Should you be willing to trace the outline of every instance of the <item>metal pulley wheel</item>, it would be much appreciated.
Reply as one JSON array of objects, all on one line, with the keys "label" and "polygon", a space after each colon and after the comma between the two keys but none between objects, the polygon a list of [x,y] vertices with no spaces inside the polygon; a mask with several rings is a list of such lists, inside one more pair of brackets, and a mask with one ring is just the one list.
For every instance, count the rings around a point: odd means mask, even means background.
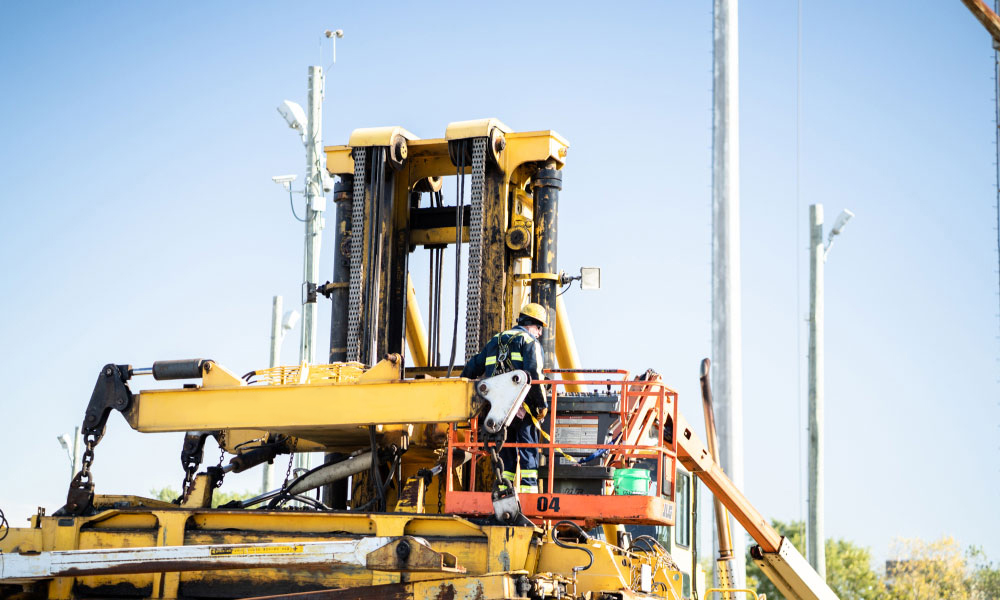
[{"label": "metal pulley wheel", "polygon": [[[505,133],[499,128],[494,126],[487,137],[487,150],[486,154],[490,162],[494,165],[499,167],[501,163],[502,154],[506,147]],[[465,140],[450,140],[448,144],[449,157],[453,165],[457,165],[459,161],[458,153],[461,142]],[[465,152],[464,163],[467,167],[473,163],[473,144],[465,144]],[[472,140],[477,138],[467,138],[466,140]]]},{"label": "metal pulley wheel", "polygon": [[488,143],[488,154],[493,164],[499,167],[501,164],[501,160],[502,154],[506,146],[505,134],[499,128],[495,127],[490,132]]},{"label": "metal pulley wheel", "polygon": [[413,185],[413,192],[438,192],[442,189],[443,183],[443,178],[439,176],[432,176],[421,179]]},{"label": "metal pulley wheel", "polygon": [[509,228],[505,235],[505,241],[509,249],[518,252],[530,249],[532,239],[531,232],[526,225],[518,224]]},{"label": "metal pulley wheel", "polygon": [[408,149],[406,140],[402,135],[396,134],[392,137],[388,152],[388,160],[389,164],[393,169],[398,171],[403,167],[408,155]]}]

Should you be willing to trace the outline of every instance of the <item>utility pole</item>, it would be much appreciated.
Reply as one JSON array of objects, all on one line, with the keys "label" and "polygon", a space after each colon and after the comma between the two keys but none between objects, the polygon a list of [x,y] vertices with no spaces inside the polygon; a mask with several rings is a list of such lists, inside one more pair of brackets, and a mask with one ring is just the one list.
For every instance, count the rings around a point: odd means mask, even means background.
[{"label": "utility pole", "polygon": [[[738,40],[738,0],[714,0],[713,91],[713,148],[712,359],[714,363],[712,387],[715,393],[718,410],[718,433],[722,468],[738,487],[743,488],[743,432],[741,330],[741,299],[739,191]],[[729,518],[734,533],[732,537],[732,588],[745,588],[745,539],[739,524]]]},{"label": "utility pole", "polygon": [[324,80],[321,66],[310,66],[309,73],[308,115],[305,134],[306,156],[307,164],[305,186],[306,210],[305,234],[304,289],[302,310],[303,314],[301,343],[300,348],[300,360],[315,365],[316,355],[317,323],[317,294],[316,289],[319,279],[319,263],[321,243],[321,234],[324,227],[323,214],[326,208],[326,199],[324,193],[324,175],[322,171],[322,109]]},{"label": "utility pole", "polygon": [[[269,363],[269,367],[273,368],[279,365],[280,347],[283,336],[282,323],[282,317],[283,299],[281,295],[273,297],[272,304],[272,317],[270,341]],[[262,487],[262,493],[265,493],[273,489],[273,464],[266,462],[263,464]]]},{"label": "utility pole", "polygon": [[74,477],[81,468],[81,460],[82,456],[81,449],[82,443],[80,427],[78,426],[74,428],[72,439],[69,434],[63,434],[57,437],[60,444],[67,453],[71,468],[70,477]]},{"label": "utility pole", "polygon": [[[326,199],[324,193],[324,177],[322,162],[322,109],[324,82],[321,66],[310,66],[308,84],[308,111],[305,135],[306,155],[307,164],[305,186],[306,209],[305,236],[305,248],[301,339],[300,350],[300,363],[316,364],[317,320],[317,288],[319,277],[321,234],[324,227],[323,214],[326,208]],[[311,458],[310,453],[298,453],[295,460],[297,468],[311,468]]]},{"label": "utility pole", "polygon": [[854,215],[850,210],[844,209],[834,223],[824,245],[823,236],[823,205],[814,203],[810,208],[810,295],[808,381],[809,410],[808,495],[807,556],[810,563],[825,582],[824,487],[824,323],[825,316],[824,283],[825,263],[834,241]]},{"label": "utility pole", "polygon": [[807,554],[810,564],[825,581],[824,512],[824,489],[823,417],[824,363],[823,357],[824,339],[824,280],[825,250],[823,240],[823,208],[821,204],[812,204],[809,211],[810,243],[810,299],[808,365],[808,505]]}]

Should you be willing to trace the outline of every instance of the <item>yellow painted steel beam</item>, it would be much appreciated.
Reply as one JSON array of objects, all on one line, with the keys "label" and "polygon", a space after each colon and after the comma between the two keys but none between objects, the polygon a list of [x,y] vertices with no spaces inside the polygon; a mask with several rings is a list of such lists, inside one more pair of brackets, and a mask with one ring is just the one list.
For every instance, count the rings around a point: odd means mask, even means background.
[{"label": "yellow painted steel beam", "polygon": [[489,136],[494,128],[496,128],[505,133],[509,133],[513,131],[498,119],[492,118],[479,119],[455,122],[447,124],[445,138],[449,140],[464,139],[468,138]]},{"label": "yellow painted steel beam", "polygon": [[352,147],[383,146],[387,146],[391,144],[397,136],[401,136],[408,140],[418,140],[419,138],[404,128],[397,126],[385,126],[381,127],[361,128],[353,130],[350,136],[348,145]]},{"label": "yellow painted steel beam", "polygon": [[[384,143],[392,136],[390,130],[395,130],[408,140],[407,172],[410,184],[427,177],[455,175],[455,166],[449,158],[447,140],[443,138],[420,140],[402,128],[375,128],[368,130],[356,130],[353,134],[349,145],[328,146],[324,148],[327,158],[327,169],[331,175],[353,174],[352,145],[370,145],[375,142]],[[505,134],[506,147],[502,154],[503,170],[512,180],[521,178],[514,171],[523,164],[553,160],[559,169],[565,165],[569,142],[555,131],[545,130],[528,132],[509,132]],[[467,129],[471,133],[481,132],[485,122],[478,122],[474,129]],[[458,129],[454,129],[452,134],[457,135]]]},{"label": "yellow painted steel beam", "polygon": [[[561,296],[556,296],[556,328],[555,343],[556,359],[560,368],[567,369],[580,369],[581,365],[567,311]],[[566,385],[565,390],[569,392],[579,393],[583,391],[582,386],[576,385]],[[565,373],[563,379],[580,380],[580,374],[574,373]]]},{"label": "yellow painted steel beam", "polygon": [[682,415],[678,415],[678,423],[674,430],[680,433],[677,440],[678,450],[678,457],[683,466],[696,475],[725,506],[766,553],[777,553],[783,538],[753,506],[738,487],[732,482],[712,456]]},{"label": "yellow painted steel beam", "polygon": [[[456,240],[456,227],[437,227],[439,228],[419,229],[410,229],[410,245],[432,245],[432,246],[455,244]],[[463,227],[463,243],[469,243],[469,233],[468,228]]]},{"label": "yellow painted steel beam", "polygon": [[961,0],[977,20],[983,25],[993,38],[995,42],[1000,43],[1000,17],[982,0]]},{"label": "yellow painted steel beam", "polygon": [[507,133],[505,137],[507,145],[503,154],[505,162],[504,172],[511,173],[519,166],[527,162],[534,162],[554,160],[559,168],[564,166],[570,142],[554,131],[547,130],[543,131]]},{"label": "yellow painted steel beam", "polygon": [[450,422],[468,420],[474,411],[474,382],[466,379],[445,380],[413,380],[373,383],[341,384],[269,385],[206,389],[154,390],[142,392],[126,416],[133,429],[142,432],[163,432],[232,429],[261,429],[273,432],[322,431],[347,426],[366,426],[372,424],[406,424]]},{"label": "yellow painted steel beam", "polygon": [[406,324],[406,337],[414,366],[421,367],[428,367],[428,338],[411,278],[407,273],[407,296],[405,320]]}]

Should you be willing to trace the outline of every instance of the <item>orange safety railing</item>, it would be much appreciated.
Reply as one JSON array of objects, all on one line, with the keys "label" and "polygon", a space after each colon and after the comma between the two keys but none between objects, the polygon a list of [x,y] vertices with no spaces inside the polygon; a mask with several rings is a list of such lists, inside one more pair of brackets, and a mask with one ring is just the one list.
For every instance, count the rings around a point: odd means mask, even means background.
[{"label": "orange safety railing", "polygon": [[[623,523],[673,525],[677,454],[676,431],[678,396],[655,376],[646,375],[647,379],[631,379],[628,371],[615,369],[592,370],[574,369],[551,369],[544,372],[549,376],[562,377],[570,372],[581,379],[547,379],[531,383],[548,387],[550,404],[547,441],[543,434],[538,444],[505,443],[504,448],[536,448],[547,457],[547,471],[540,494],[520,493],[523,514],[533,520],[566,519],[595,523]],[[656,492],[652,495],[619,495],[554,493],[556,456],[573,450],[606,451],[601,461],[604,466],[623,467],[640,460],[656,459]],[[490,491],[476,490],[476,466],[488,460],[484,442],[478,441],[479,430],[477,419],[466,424],[449,425],[445,506],[448,513],[476,515],[492,514]],[[567,385],[597,388],[618,399],[617,419],[612,422],[608,432],[612,439],[596,440],[604,443],[565,443],[559,441],[560,389]],[[453,448],[471,452],[467,490],[456,489],[453,479]],[[655,441],[648,438],[652,429],[656,430]],[[664,434],[668,427],[673,429],[667,440]]]}]

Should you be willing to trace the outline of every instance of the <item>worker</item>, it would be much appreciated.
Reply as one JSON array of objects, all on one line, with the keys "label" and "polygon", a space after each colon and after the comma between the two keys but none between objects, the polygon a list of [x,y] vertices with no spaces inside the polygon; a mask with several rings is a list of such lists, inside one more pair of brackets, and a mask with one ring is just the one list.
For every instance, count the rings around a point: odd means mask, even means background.
[{"label": "worker", "polygon": [[[548,323],[547,311],[538,303],[530,303],[521,308],[516,327],[494,335],[482,350],[468,361],[462,372],[462,377],[474,379],[483,376],[490,376],[515,370],[525,370],[532,380],[540,380],[544,359],[542,347],[538,340]],[[539,439],[538,428],[547,413],[548,405],[541,385],[532,385],[522,406],[507,429],[506,441],[512,443],[538,444]],[[518,490],[523,493],[538,493],[538,448],[503,448],[499,454],[504,466],[503,477],[514,483],[516,470],[520,465],[520,482]]]}]

